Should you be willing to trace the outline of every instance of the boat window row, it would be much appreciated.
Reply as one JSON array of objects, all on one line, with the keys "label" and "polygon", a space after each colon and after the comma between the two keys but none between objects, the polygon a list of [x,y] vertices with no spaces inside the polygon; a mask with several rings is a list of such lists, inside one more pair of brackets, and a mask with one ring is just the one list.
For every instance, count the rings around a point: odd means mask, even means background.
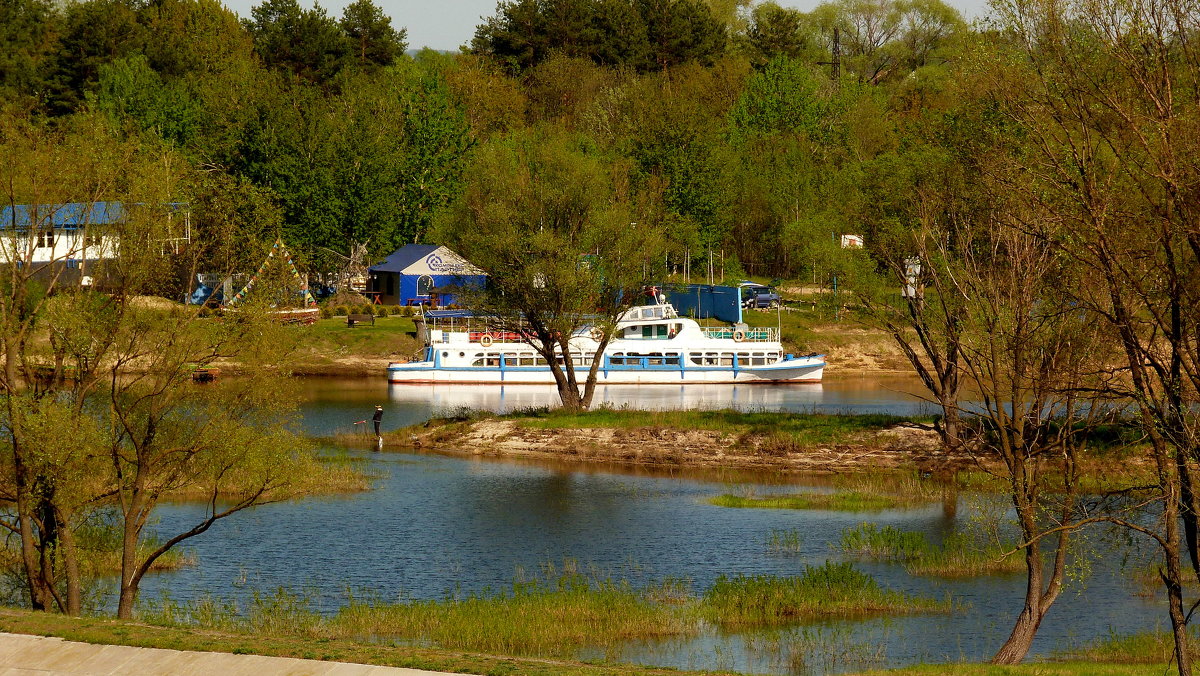
[{"label": "boat window row", "polygon": [[[777,352],[754,352],[750,351],[728,352],[706,352],[688,353],[687,357],[691,364],[699,366],[718,366],[733,367],[735,355],[739,366],[763,366],[773,364],[779,361],[781,354]],[[647,353],[617,352],[609,357],[609,364],[615,366],[643,365],[648,366],[680,366],[681,353],[675,352],[653,352]]]},{"label": "boat window row", "polygon": [[780,357],[780,352],[752,352],[748,351],[730,352],[714,352],[690,353],[689,358],[692,364],[702,366],[733,366],[735,355],[739,366],[762,366],[776,363]]},{"label": "boat window row", "polygon": [[[500,367],[502,362],[504,367],[525,367],[540,366],[544,367],[548,365],[546,359],[540,354],[531,352],[509,353],[490,352],[488,353],[475,353],[471,365],[478,367]],[[592,354],[571,353],[572,364],[577,367],[590,367],[592,360]],[[560,366],[564,364],[563,356],[557,355],[557,362]]]}]

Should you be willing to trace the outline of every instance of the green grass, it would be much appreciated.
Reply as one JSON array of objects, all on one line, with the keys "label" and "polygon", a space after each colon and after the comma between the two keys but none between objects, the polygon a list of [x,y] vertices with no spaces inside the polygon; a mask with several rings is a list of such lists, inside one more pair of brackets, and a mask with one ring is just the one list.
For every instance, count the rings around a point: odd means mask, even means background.
[{"label": "green grass", "polygon": [[878,511],[899,507],[905,505],[900,500],[888,496],[867,494],[855,492],[838,492],[834,493],[808,493],[755,497],[724,494],[710,499],[709,503],[720,507],[813,510],[824,510],[857,512],[868,511]]},{"label": "green grass", "polygon": [[322,364],[340,357],[357,357],[386,359],[392,357],[408,357],[422,348],[421,343],[411,334],[416,331],[412,317],[393,316],[389,317],[375,317],[375,324],[361,324],[347,328],[345,317],[322,319],[310,326],[300,328],[301,333],[298,361]]},{"label": "green grass", "polygon": [[762,626],[784,624],[810,619],[952,611],[951,601],[910,596],[898,591],[882,589],[872,577],[856,569],[849,563],[827,563],[818,567],[806,566],[802,575],[796,577],[758,576],[719,577],[701,599],[701,612],[706,619],[723,626]]},{"label": "green grass", "polygon": [[843,530],[840,547],[843,552],[865,560],[901,562],[911,575],[953,578],[993,574],[1009,574],[1024,571],[1024,560],[1019,552],[1012,552],[1012,543],[994,542],[986,538],[965,533],[954,533],[946,537],[941,545],[932,545],[921,532],[904,531],[891,526],[880,527],[872,522]]}]

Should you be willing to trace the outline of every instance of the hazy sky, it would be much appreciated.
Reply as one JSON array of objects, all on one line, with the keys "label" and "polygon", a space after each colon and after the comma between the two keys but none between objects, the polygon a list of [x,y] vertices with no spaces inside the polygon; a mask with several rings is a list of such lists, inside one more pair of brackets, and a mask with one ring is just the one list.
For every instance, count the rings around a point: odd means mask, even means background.
[{"label": "hazy sky", "polygon": [[[394,27],[407,27],[409,47],[416,49],[427,47],[440,50],[454,50],[470,41],[474,34],[475,27],[482,22],[481,18],[494,15],[497,4],[496,0],[374,0],[391,17]],[[968,20],[981,16],[986,6],[986,0],[947,0],[948,4],[958,8]],[[225,0],[228,7],[242,17],[249,17],[251,7],[260,4],[261,0]],[[345,5],[354,0],[325,0],[319,2],[332,17],[339,18]],[[777,0],[780,5],[795,7],[807,12],[819,4],[821,0]],[[301,6],[311,6],[313,0],[300,0]]]}]

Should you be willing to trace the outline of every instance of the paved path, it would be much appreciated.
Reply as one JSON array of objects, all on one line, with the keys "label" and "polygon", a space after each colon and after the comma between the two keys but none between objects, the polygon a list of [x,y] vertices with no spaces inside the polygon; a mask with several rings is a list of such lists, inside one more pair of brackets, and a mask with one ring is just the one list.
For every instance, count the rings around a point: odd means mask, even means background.
[{"label": "paved path", "polygon": [[94,675],[131,676],[433,676],[445,676],[437,672],[410,669],[290,658],[172,650],[111,645],[96,645],[53,638],[4,633],[0,633],[0,676]]}]

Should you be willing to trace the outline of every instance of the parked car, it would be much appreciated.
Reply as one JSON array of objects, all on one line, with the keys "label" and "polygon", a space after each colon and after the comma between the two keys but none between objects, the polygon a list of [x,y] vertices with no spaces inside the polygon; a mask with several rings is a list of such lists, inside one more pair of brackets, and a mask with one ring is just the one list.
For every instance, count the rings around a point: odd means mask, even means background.
[{"label": "parked car", "polygon": [[742,305],[746,308],[754,308],[761,309],[777,307],[781,304],[781,296],[771,287],[753,283],[744,283],[739,285],[741,290]]}]

